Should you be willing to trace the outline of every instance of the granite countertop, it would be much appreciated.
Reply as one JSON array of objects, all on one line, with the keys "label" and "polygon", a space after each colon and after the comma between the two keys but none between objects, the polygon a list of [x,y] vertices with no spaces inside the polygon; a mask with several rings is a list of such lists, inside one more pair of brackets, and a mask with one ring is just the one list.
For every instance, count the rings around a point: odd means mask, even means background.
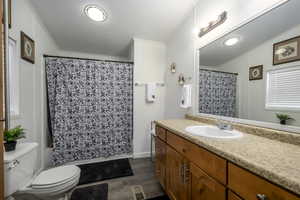
[{"label": "granite countertop", "polygon": [[243,138],[233,139],[219,139],[196,136],[185,131],[186,126],[203,125],[207,125],[196,121],[185,119],[175,119],[173,120],[161,120],[155,121],[157,124],[178,135],[183,137],[192,142],[246,169],[258,175],[299,195],[300,195],[300,146],[282,142],[254,135],[244,133]]}]

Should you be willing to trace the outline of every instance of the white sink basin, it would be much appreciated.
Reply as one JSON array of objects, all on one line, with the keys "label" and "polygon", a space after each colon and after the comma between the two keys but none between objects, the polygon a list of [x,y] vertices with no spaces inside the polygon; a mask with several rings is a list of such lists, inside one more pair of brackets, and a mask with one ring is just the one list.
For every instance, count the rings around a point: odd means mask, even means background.
[{"label": "white sink basin", "polygon": [[190,133],[197,136],[209,137],[211,138],[230,139],[239,138],[243,136],[243,133],[240,132],[235,130],[221,130],[217,127],[213,126],[190,126],[185,129],[185,130]]}]

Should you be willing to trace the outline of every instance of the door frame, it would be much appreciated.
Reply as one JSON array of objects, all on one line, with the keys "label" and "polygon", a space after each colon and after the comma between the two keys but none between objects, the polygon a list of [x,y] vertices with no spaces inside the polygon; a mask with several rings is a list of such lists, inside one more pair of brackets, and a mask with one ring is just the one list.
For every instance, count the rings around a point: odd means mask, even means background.
[{"label": "door frame", "polygon": [[0,81],[0,146],[1,144],[0,151],[0,200],[4,200],[4,157],[3,159],[4,153],[3,136],[3,132],[5,128],[5,76],[5,59],[6,61],[5,54],[5,44],[6,18],[4,14],[5,2],[5,0],[0,0],[0,14],[2,21],[1,19],[0,30]]}]

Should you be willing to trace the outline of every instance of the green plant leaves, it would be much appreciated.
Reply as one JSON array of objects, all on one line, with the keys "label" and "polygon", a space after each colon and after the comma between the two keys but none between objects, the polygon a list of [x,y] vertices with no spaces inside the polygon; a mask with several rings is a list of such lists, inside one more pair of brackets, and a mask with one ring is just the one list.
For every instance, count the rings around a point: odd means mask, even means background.
[{"label": "green plant leaves", "polygon": [[15,128],[4,131],[4,141],[9,142],[15,141],[22,138],[25,138],[25,134],[24,130],[21,126],[21,125],[17,126]]},{"label": "green plant leaves", "polygon": [[276,114],[277,118],[280,120],[289,120],[294,119],[289,116],[290,115],[283,114]]}]

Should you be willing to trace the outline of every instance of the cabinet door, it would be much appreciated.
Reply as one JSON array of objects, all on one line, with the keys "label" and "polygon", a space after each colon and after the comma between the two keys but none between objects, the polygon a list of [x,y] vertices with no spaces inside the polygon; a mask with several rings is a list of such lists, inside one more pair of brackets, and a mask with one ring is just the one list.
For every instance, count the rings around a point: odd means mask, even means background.
[{"label": "cabinet door", "polygon": [[189,183],[188,176],[188,162],[177,152],[173,149],[171,147],[167,146],[167,161],[166,165],[167,179],[167,193],[171,200],[187,200],[188,198],[188,189],[190,185]]},{"label": "cabinet door", "polygon": [[156,137],[155,140],[155,156],[156,160],[165,164],[166,160],[166,145],[167,147],[166,143],[163,142],[160,138]]},{"label": "cabinet door", "polygon": [[222,185],[210,177],[199,168],[193,164],[191,164],[191,200],[226,200],[226,188]]},{"label": "cabinet door", "polygon": [[157,137],[155,139],[155,150],[156,154],[155,164],[156,172],[156,176],[160,183],[163,188],[165,189],[165,185],[166,181],[165,182],[166,172],[166,144]]},{"label": "cabinet door", "polygon": [[162,163],[158,161],[156,161],[155,165],[156,171],[155,169],[156,173],[156,176],[163,189],[165,189],[166,180],[166,176],[165,171],[166,173],[165,164]]}]

